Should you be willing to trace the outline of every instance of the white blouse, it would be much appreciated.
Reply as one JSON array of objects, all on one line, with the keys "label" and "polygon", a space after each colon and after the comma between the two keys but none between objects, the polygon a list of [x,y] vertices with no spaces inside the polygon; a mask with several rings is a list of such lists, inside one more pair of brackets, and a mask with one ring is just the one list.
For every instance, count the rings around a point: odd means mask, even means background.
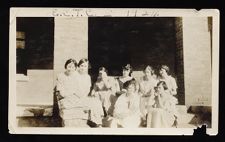
[{"label": "white blouse", "polygon": [[77,84],[76,86],[77,78],[77,73],[73,73],[73,74],[69,76],[64,73],[60,73],[57,77],[57,86],[56,84],[57,91],[59,91],[61,96],[65,97],[68,96],[69,96],[77,92]]},{"label": "white blouse", "polygon": [[87,97],[90,92],[91,86],[91,79],[89,75],[87,74],[78,74],[78,78],[76,79],[78,79],[76,83],[77,85],[77,95],[81,97],[81,98],[86,97]]}]

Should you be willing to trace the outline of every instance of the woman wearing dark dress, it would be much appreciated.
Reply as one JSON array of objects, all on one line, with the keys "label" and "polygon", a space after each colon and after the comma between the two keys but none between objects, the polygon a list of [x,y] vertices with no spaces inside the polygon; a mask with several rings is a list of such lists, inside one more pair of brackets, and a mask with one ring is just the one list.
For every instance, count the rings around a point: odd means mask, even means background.
[{"label": "woman wearing dark dress", "polygon": [[125,82],[132,80],[133,80],[135,79],[131,76],[132,72],[132,68],[130,64],[126,64],[128,65],[122,67],[122,76],[118,77],[117,79],[120,89],[120,90],[121,91],[117,92],[117,96],[119,96],[124,93],[124,89],[123,86]]}]

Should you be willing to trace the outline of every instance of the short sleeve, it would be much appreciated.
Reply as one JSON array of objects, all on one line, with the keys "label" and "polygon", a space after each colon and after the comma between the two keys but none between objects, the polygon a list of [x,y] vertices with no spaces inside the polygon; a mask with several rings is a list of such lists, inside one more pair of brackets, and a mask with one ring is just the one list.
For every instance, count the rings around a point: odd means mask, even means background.
[{"label": "short sleeve", "polygon": [[97,83],[98,82],[94,83],[93,88],[94,91],[98,91]]},{"label": "short sleeve", "polygon": [[112,79],[112,90],[113,92],[117,92],[120,91],[120,87],[117,79],[113,78]]},{"label": "short sleeve", "polygon": [[87,84],[90,89],[91,86],[91,78],[88,74],[88,80]]},{"label": "short sleeve", "polygon": [[62,75],[60,73],[57,77],[56,82],[56,87],[57,91],[61,91],[63,88],[63,82]]},{"label": "short sleeve", "polygon": [[[83,86],[84,94],[84,95],[88,95],[90,93],[91,85],[91,79],[89,75],[87,77],[87,81],[85,82],[86,84],[86,86]],[[84,83],[84,85],[85,85],[85,84]]]},{"label": "short sleeve", "polygon": [[65,93],[65,89],[63,76],[64,75],[60,74],[57,76],[56,83],[56,90],[60,92],[60,95],[64,97]]},{"label": "short sleeve", "polygon": [[171,77],[171,80],[172,88],[177,89],[178,88],[177,85],[175,78]]}]

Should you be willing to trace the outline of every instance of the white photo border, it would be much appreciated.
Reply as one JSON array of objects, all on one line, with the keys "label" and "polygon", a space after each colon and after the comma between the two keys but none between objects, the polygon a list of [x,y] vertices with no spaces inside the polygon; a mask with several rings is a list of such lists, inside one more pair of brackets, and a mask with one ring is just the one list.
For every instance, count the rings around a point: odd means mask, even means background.
[{"label": "white photo border", "polygon": [[8,117],[9,123],[8,122],[9,133],[14,134],[66,134],[99,135],[193,135],[193,128],[143,128],[129,129],[123,128],[119,129],[109,128],[51,128],[47,127],[29,128],[22,128],[17,126],[16,121],[16,112],[15,114],[16,106],[16,43],[16,17],[97,17],[95,16],[102,17],[194,17],[213,17],[212,44],[212,127],[207,129],[207,134],[212,135],[217,135],[218,131],[218,126],[219,96],[219,30],[219,11],[216,9],[203,9],[199,11],[192,9],[155,9],[123,8],[25,8],[19,7],[21,8],[10,8],[10,25],[9,34],[10,32],[9,54],[9,113]]}]

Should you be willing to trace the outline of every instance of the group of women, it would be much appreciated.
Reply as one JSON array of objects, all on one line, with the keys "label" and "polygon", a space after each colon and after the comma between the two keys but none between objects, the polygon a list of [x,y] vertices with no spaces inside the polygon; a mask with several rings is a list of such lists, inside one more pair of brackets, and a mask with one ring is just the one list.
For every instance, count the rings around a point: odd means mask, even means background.
[{"label": "group of women", "polygon": [[[156,76],[152,67],[148,65],[143,71],[144,75],[139,79],[134,79],[131,74],[132,72],[132,68],[129,64],[123,67],[122,68],[122,76],[118,77],[109,77],[106,67],[100,67],[97,81],[92,85],[90,76],[88,74],[88,59],[81,59],[78,64],[74,59],[68,59],[65,64],[65,71],[57,76],[57,83],[58,99],[60,111],[60,115],[63,121],[63,126],[76,127],[109,127],[114,128],[121,127],[126,128],[149,127],[153,128],[166,127],[171,127],[178,122],[177,121],[178,114],[176,110],[177,99],[174,97],[177,93],[177,85],[175,79],[169,75],[169,67],[165,65],[162,65],[159,71],[159,75]],[[107,126],[102,124],[103,119],[108,122],[109,122]]]}]

